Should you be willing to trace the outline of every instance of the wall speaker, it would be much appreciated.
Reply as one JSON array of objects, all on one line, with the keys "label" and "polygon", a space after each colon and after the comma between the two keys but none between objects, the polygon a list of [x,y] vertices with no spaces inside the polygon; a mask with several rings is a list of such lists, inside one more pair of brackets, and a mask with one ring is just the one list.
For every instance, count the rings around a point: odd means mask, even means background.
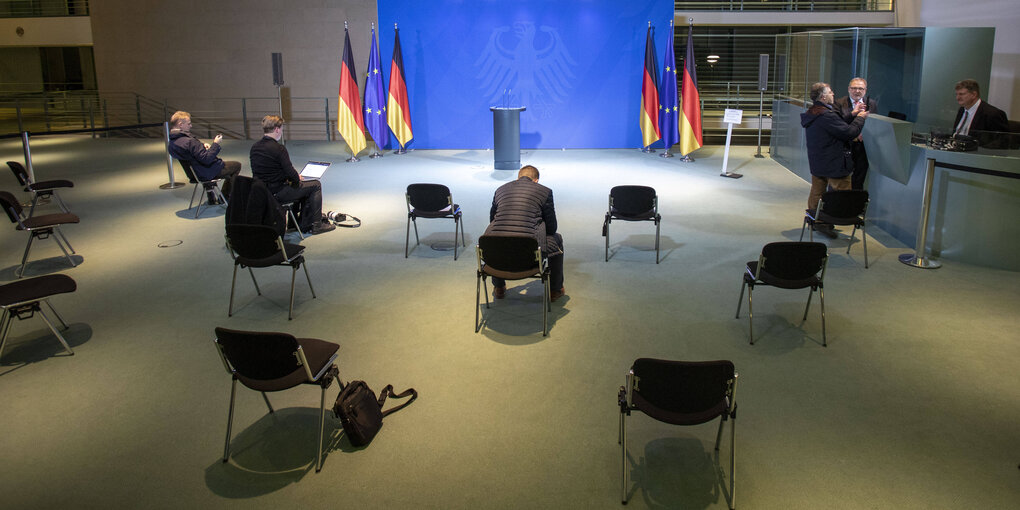
[{"label": "wall speaker", "polygon": [[769,65],[769,54],[759,54],[759,63],[758,86],[759,91],[763,91],[767,90]]},{"label": "wall speaker", "polygon": [[280,86],[284,85],[283,71],[282,66],[282,53],[272,53],[272,64],[273,82],[274,86]]}]

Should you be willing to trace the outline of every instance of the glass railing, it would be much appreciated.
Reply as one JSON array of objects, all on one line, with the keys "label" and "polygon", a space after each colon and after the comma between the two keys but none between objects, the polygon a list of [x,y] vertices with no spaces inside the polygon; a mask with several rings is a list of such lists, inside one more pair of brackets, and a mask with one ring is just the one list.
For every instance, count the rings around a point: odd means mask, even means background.
[{"label": "glass railing", "polygon": [[830,0],[824,1],[802,0],[761,0],[753,1],[731,0],[702,0],[698,1],[674,1],[675,10],[680,11],[802,11],[810,12],[817,11],[893,12],[895,5],[894,0]]},{"label": "glass railing", "polygon": [[89,0],[0,0],[0,18],[50,17],[85,16],[90,15]]}]

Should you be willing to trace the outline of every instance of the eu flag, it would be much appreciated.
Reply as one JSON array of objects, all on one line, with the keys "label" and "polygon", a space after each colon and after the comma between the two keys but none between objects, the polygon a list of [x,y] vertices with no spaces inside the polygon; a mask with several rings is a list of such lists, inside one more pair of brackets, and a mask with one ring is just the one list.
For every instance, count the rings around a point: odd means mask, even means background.
[{"label": "eu flag", "polygon": [[671,20],[664,61],[664,69],[660,84],[659,98],[663,107],[660,111],[659,125],[665,149],[667,153],[671,146],[677,143],[680,137],[679,130],[679,104],[678,97],[676,64],[674,48],[674,28]]},{"label": "eu flag", "polygon": [[364,121],[367,129],[377,147],[381,150],[388,143],[389,131],[386,120],[386,97],[384,79],[381,69],[381,62],[378,50],[377,39],[373,23],[371,47],[364,92]]}]

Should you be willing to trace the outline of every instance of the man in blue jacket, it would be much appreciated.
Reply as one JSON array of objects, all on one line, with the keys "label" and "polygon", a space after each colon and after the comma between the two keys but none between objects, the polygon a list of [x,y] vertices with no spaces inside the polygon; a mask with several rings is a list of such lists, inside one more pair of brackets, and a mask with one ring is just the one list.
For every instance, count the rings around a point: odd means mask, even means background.
[{"label": "man in blue jacket", "polygon": [[[175,158],[189,163],[199,180],[206,181],[218,178],[228,180],[241,171],[241,163],[236,161],[225,161],[217,156],[221,149],[220,142],[223,136],[218,133],[211,144],[206,144],[189,132],[192,126],[191,116],[187,111],[177,111],[172,116],[170,122],[170,152]],[[210,203],[216,203],[217,199],[211,192],[209,198]],[[224,186],[224,194],[230,195],[228,187]]]},{"label": "man in blue jacket", "polygon": [[[814,211],[823,193],[829,188],[837,190],[851,190],[851,175],[854,168],[850,146],[850,142],[859,136],[868,113],[864,108],[858,108],[852,111],[853,119],[848,123],[833,109],[834,95],[828,83],[819,82],[812,85],[809,96],[813,103],[807,112],[801,114],[801,123],[804,128],[810,172],[812,176],[808,204],[808,210]],[[820,225],[816,222],[815,230],[831,238],[837,238],[832,225]]]}]

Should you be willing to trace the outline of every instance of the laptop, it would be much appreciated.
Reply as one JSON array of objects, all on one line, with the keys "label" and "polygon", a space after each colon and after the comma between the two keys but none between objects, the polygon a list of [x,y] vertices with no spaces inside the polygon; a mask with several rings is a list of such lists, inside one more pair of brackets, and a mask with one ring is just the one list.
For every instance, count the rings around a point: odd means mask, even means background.
[{"label": "laptop", "polygon": [[301,177],[317,179],[321,178],[327,169],[331,166],[331,162],[309,161],[304,167],[300,173]]}]

